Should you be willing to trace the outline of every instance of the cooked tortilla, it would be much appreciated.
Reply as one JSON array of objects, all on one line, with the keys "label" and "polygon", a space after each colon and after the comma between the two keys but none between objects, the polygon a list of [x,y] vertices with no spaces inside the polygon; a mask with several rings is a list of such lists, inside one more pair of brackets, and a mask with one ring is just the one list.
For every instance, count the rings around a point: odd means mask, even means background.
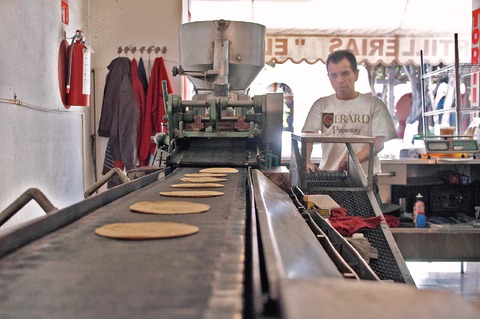
[{"label": "cooked tortilla", "polygon": [[185,236],[194,234],[198,232],[199,228],[196,226],[185,224],[169,222],[138,222],[134,223],[118,223],[108,224],[100,227],[95,230],[95,234],[104,237],[117,239],[140,240],[153,239],[172,238]]},{"label": "cooked tortilla", "polygon": [[199,198],[212,197],[221,196],[225,194],[223,192],[215,191],[208,191],[202,190],[204,191],[198,191],[192,190],[190,191],[172,191],[160,192],[160,195],[170,197],[186,197]]},{"label": "cooked tortilla", "polygon": [[182,201],[155,201],[151,202],[147,201],[141,201],[143,202],[138,202],[130,206],[130,210],[134,212],[140,213],[155,214],[172,215],[179,214],[190,214],[207,212],[212,206],[205,204]]},{"label": "cooked tortilla", "polygon": [[188,177],[224,177],[228,175],[225,173],[189,173],[191,174],[186,174],[183,176]]},{"label": "cooked tortilla", "polygon": [[226,181],[226,179],[225,178],[207,177],[185,177],[180,179],[180,181],[184,182],[193,183],[212,183]]},{"label": "cooked tortilla", "polygon": [[181,184],[174,184],[170,185],[170,187],[175,188],[217,188],[224,187],[224,185],[223,184],[215,183],[185,183]]},{"label": "cooked tortilla", "polygon": [[213,168],[208,168],[202,169],[198,172],[203,173],[222,173],[226,174],[233,173],[238,173],[238,169],[234,168],[226,167],[211,167]]}]

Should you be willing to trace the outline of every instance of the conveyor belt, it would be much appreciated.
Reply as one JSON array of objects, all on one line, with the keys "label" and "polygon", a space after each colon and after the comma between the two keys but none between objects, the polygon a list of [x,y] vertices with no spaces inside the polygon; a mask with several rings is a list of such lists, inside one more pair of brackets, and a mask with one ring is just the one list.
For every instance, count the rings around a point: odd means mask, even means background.
[{"label": "conveyor belt", "polygon": [[[344,191],[326,191],[314,192],[328,195],[342,207],[347,209],[347,214],[351,216],[358,216],[362,218],[375,217],[370,201],[365,191],[348,191],[348,187],[350,187],[349,180],[343,172],[329,171],[318,172],[307,174],[307,184],[309,189],[313,189],[316,187],[341,187],[345,189]],[[378,259],[370,261],[370,266],[381,280],[392,280],[395,282],[404,283],[405,279],[400,269],[393,253],[379,225],[373,229],[364,229],[362,232],[372,246],[378,250]]]},{"label": "conveyor belt", "polygon": [[[179,168],[163,180],[152,183],[90,213],[77,221],[39,239],[5,256],[0,263],[0,318],[198,318],[212,316],[233,318],[242,314],[242,287],[246,201],[246,168],[228,176],[224,196],[189,200],[208,204],[213,207],[209,212],[201,214],[164,216],[132,213],[128,207],[135,202],[173,199],[159,196],[159,191],[172,190],[169,185],[177,182],[185,173],[196,172],[198,168]],[[201,231],[193,236],[162,240],[130,241],[107,239],[94,234],[94,229],[110,222],[169,221],[186,223],[198,226]]]},{"label": "conveyor belt", "polygon": [[[384,282],[366,286],[356,281],[344,279],[323,251],[319,250],[321,246],[285,192],[255,169],[251,180],[247,169],[240,169],[239,174],[228,175],[224,196],[191,200],[211,204],[212,210],[204,214],[173,216],[164,216],[130,213],[128,207],[138,201],[160,199],[159,192],[168,189],[186,173],[199,170],[194,168],[179,168],[162,180],[156,181],[148,175],[140,180],[149,179],[148,183],[134,181],[115,188],[0,236],[0,318],[232,318],[275,318],[302,319],[315,317],[338,318],[338,310],[342,310],[343,317],[374,318],[391,311],[391,304],[379,302],[374,308],[368,306],[371,301],[386,296],[403,302],[398,311],[401,317],[412,317],[412,313],[428,313],[428,304],[438,310],[436,316],[440,318],[451,318],[457,312],[464,318],[479,318],[472,305],[457,301],[452,304],[452,299],[425,297],[413,287]],[[93,232],[95,228],[107,223],[135,221],[156,221],[160,220],[189,223],[200,227],[200,233],[187,237],[164,240],[130,241],[114,240],[96,236]],[[50,233],[19,248],[14,235],[21,234],[30,237],[24,230],[44,232],[36,226],[48,228]],[[66,226],[53,229],[56,224],[63,225],[63,220],[71,220]],[[16,247],[9,254],[6,246]]]}]

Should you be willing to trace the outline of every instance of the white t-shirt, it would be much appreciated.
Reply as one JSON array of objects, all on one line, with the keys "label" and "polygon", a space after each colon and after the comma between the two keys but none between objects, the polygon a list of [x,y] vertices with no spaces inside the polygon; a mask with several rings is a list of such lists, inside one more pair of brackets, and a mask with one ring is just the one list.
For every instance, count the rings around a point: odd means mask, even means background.
[{"label": "white t-shirt", "polygon": [[[339,100],[334,93],[333,95],[321,98],[314,102],[309,112],[302,131],[342,136],[355,135],[376,137],[377,136],[383,136],[386,141],[398,137],[390,114],[386,106],[381,99],[369,95],[361,94],[356,98],[351,100]],[[347,153],[347,149],[345,143],[322,143],[322,159],[320,165],[321,170],[337,170],[341,160]],[[374,161],[373,173],[374,175],[380,172],[380,164],[377,156],[375,156]],[[365,146],[365,144],[355,143],[353,147],[356,153]],[[365,173],[367,173],[368,161],[361,163]]]}]

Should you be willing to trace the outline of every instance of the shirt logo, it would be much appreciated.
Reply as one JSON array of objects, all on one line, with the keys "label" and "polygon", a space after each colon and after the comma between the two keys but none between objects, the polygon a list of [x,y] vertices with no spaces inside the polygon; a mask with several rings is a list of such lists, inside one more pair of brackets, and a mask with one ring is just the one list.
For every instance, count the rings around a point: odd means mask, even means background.
[{"label": "shirt logo", "polygon": [[335,113],[322,113],[322,124],[328,129],[333,124],[334,114]]}]

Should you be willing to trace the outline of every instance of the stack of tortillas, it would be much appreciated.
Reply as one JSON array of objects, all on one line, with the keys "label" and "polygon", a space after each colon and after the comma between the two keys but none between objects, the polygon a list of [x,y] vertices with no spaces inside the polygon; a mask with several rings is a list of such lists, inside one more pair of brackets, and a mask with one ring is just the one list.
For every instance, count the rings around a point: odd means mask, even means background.
[{"label": "stack of tortillas", "polygon": [[200,229],[196,226],[181,223],[167,222],[137,222],[135,223],[118,223],[108,224],[98,228],[94,231],[98,235],[104,237],[119,239],[142,240],[149,239],[170,238],[186,236],[197,233]]}]

